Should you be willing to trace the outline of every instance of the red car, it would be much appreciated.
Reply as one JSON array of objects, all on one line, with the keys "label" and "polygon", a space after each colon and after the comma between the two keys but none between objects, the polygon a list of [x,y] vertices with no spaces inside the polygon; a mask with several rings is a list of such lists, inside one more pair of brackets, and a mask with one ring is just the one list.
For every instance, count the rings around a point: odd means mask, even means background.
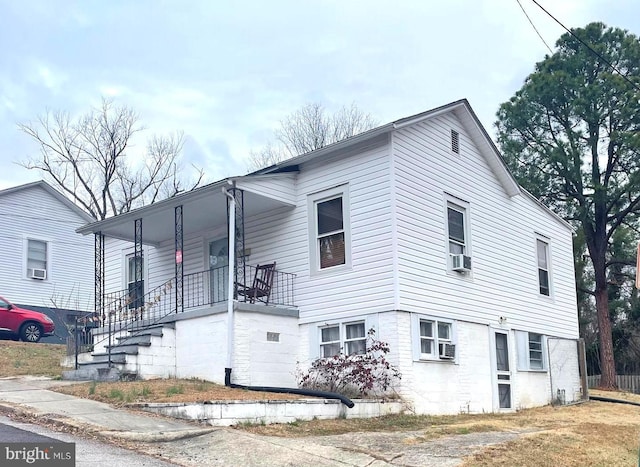
[{"label": "red car", "polygon": [[46,315],[42,313],[17,307],[2,297],[0,297],[0,332],[9,334],[14,338],[19,338],[26,342],[38,342],[42,337],[52,335],[55,329],[54,322]]}]

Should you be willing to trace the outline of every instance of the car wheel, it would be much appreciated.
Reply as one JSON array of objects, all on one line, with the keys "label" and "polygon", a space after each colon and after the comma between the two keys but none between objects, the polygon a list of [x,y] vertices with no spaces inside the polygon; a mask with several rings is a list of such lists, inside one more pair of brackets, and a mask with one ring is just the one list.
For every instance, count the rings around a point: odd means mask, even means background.
[{"label": "car wheel", "polygon": [[41,326],[36,323],[30,322],[23,325],[20,331],[20,337],[23,341],[28,342],[36,343],[41,339],[43,330]]}]

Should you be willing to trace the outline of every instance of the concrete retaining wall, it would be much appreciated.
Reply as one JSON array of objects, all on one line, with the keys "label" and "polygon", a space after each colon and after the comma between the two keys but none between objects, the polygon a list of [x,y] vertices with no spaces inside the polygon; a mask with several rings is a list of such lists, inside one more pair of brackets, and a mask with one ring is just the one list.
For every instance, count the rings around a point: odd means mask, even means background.
[{"label": "concrete retaining wall", "polygon": [[213,401],[204,404],[188,403],[164,403],[132,404],[133,407],[154,413],[181,419],[195,420],[215,426],[227,426],[245,423],[287,423],[299,420],[348,418],[368,418],[397,413],[401,413],[404,407],[402,403],[397,401],[385,402],[370,400],[354,401],[355,405],[351,410],[338,401],[321,399],[303,399],[299,400],[230,401]]}]

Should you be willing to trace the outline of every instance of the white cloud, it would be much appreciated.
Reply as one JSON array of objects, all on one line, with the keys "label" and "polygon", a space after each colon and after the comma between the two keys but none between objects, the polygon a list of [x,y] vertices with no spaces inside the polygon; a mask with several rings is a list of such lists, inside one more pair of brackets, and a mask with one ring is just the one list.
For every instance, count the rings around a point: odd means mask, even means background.
[{"label": "white cloud", "polygon": [[[547,51],[516,2],[500,0],[449,0],[445,2],[368,0],[310,2],[241,0],[233,3],[201,1],[185,2],[73,2],[65,9],[43,0],[24,2],[0,2],[2,57],[0,61],[0,164],[30,151],[15,129],[15,122],[33,118],[48,108],[66,110],[76,116],[99,104],[101,95],[135,108],[151,134],[182,130],[190,139],[190,159],[209,163],[211,178],[244,171],[244,159],[249,152],[266,143],[280,119],[310,101],[321,101],[329,110],[354,102],[384,123],[467,96],[489,132],[499,104],[510,97]],[[631,0],[604,1],[600,0],[539,1],[569,27],[580,27],[593,20],[640,31],[640,4]],[[564,31],[531,1],[520,1],[546,41],[552,46]],[[135,152],[143,150],[144,140],[136,141]]]}]

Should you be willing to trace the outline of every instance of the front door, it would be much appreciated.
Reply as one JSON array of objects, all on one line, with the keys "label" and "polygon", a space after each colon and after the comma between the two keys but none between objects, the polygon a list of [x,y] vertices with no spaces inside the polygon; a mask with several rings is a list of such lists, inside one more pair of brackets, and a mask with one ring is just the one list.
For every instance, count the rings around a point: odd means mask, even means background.
[{"label": "front door", "polygon": [[509,342],[508,333],[503,331],[497,331],[493,330],[494,335],[493,344],[494,357],[493,362],[494,366],[493,370],[494,380],[494,406],[500,409],[512,409],[512,401],[511,378],[509,352]]},{"label": "front door", "polygon": [[210,303],[216,303],[226,301],[228,293],[228,267],[229,263],[228,250],[228,238],[223,238],[209,243],[209,250],[208,255],[209,259],[210,289]]}]

